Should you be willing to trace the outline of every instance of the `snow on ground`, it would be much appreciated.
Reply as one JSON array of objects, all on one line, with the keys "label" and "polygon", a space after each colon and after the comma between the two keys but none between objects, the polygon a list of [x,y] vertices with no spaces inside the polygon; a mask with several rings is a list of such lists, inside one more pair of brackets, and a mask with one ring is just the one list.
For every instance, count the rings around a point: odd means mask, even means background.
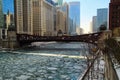
[{"label": "snow on ground", "polygon": [[120,68],[117,68],[116,71],[118,75],[119,79],[120,80]]}]

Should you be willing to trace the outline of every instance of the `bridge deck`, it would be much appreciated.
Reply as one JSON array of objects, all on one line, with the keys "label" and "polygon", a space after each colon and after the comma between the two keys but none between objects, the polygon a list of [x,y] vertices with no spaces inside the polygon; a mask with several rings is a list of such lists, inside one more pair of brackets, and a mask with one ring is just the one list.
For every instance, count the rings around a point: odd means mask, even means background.
[{"label": "bridge deck", "polygon": [[21,34],[17,34],[17,41],[21,44],[23,44],[35,42],[39,42],[43,41],[43,42],[47,41],[51,41],[64,42],[85,42],[89,43],[96,44],[98,40],[99,39],[101,34],[103,33],[101,32],[97,32],[99,33],[86,34],[82,35],[70,36],[39,36],[35,35]]}]

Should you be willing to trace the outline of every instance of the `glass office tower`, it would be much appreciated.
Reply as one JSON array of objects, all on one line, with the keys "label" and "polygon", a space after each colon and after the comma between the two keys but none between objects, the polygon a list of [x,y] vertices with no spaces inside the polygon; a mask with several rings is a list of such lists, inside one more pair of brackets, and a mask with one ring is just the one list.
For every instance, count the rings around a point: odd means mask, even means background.
[{"label": "glass office tower", "polygon": [[69,15],[70,19],[74,20],[73,21],[73,25],[70,30],[73,30],[68,32],[73,32],[70,34],[76,34],[76,28],[79,27],[80,27],[80,2],[70,2],[69,5]]},{"label": "glass office tower", "polygon": [[99,8],[101,9],[97,9],[97,27],[99,32],[99,28],[101,25],[105,25],[107,28],[108,18],[108,8]]},{"label": "glass office tower", "polygon": [[53,0],[56,4],[57,6],[61,6],[63,4],[63,0]]}]

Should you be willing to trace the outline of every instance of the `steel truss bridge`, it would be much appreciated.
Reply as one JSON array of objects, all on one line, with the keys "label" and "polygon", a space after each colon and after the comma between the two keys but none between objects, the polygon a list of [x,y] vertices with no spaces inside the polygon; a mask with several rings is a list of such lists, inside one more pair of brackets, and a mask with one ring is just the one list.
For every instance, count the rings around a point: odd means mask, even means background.
[{"label": "steel truss bridge", "polygon": [[84,42],[88,43],[97,44],[98,43],[98,39],[99,39],[102,33],[103,32],[98,32],[96,33],[87,34],[72,36],[39,36],[35,35],[21,34],[17,34],[17,40],[21,46],[22,45],[29,44],[33,42],[43,42],[41,41],[46,42],[52,41],[61,42]]}]

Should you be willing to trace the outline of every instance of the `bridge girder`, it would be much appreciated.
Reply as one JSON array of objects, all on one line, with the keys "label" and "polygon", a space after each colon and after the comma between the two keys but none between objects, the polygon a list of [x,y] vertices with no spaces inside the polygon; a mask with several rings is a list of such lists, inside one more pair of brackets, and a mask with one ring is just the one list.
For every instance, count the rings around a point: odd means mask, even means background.
[{"label": "bridge girder", "polygon": [[53,41],[62,42],[84,42],[89,43],[96,44],[98,40],[99,39],[102,32],[98,32],[98,33],[87,34],[74,36],[38,36],[34,35],[22,34],[17,34],[17,41],[20,42],[18,43],[22,45],[34,42],[42,42],[40,41],[45,42]]}]

